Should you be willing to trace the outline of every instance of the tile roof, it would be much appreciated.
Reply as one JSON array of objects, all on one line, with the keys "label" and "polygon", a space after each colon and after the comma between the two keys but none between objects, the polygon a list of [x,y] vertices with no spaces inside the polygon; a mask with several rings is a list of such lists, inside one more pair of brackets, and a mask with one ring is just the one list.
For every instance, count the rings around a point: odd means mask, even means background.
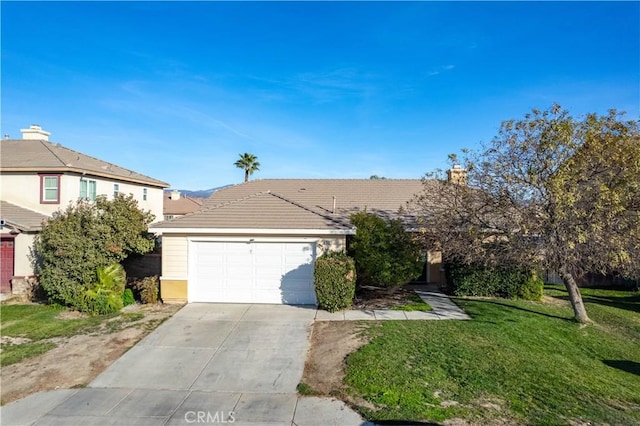
[{"label": "tile roof", "polygon": [[0,218],[10,227],[14,227],[21,231],[39,231],[42,227],[42,222],[48,218],[48,216],[42,214],[16,205],[5,201],[0,201]]},{"label": "tile roof", "polygon": [[179,229],[192,228],[238,229],[297,229],[320,230],[342,230],[347,231],[352,229],[351,225],[332,218],[328,215],[316,212],[289,200],[278,194],[266,191],[249,195],[239,199],[220,203],[201,210],[172,220],[161,222],[151,225],[150,228],[175,228]]},{"label": "tile roof", "polygon": [[350,214],[360,211],[367,211],[376,213],[385,218],[401,218],[408,222],[412,222],[412,217],[407,211],[407,203],[426,188],[422,180],[377,179],[268,179],[256,180],[228,187],[215,191],[204,203],[201,211],[166,222],[155,224],[154,228],[225,228],[308,229],[312,221],[315,226],[332,226],[338,229],[350,226]]},{"label": "tile roof", "polygon": [[0,140],[0,171],[5,172],[12,171],[61,172],[68,171],[81,173],[85,172],[93,175],[159,187],[169,187],[168,183],[150,177],[95,158],[51,142],[43,140],[14,139]]},{"label": "tile roof", "polygon": [[170,199],[171,193],[169,192],[164,192],[163,209],[163,215],[182,215],[194,212],[201,208],[204,200],[187,196],[181,195],[179,199]]}]

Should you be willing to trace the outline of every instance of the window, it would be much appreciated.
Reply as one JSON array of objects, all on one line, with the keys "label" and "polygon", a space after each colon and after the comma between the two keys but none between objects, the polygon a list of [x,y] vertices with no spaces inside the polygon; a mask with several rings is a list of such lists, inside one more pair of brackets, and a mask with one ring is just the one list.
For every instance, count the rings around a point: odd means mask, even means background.
[{"label": "window", "polygon": [[147,196],[148,192],[147,188],[143,188],[143,201],[147,201]]},{"label": "window", "polygon": [[174,218],[174,215],[165,215],[164,218],[164,220],[170,220]]},{"label": "window", "polygon": [[85,180],[83,178],[80,182],[80,199],[84,200],[95,201],[96,197],[96,181],[92,180]]},{"label": "window", "polygon": [[119,183],[118,185],[117,183],[113,185],[113,195],[115,199],[119,193]]},{"label": "window", "polygon": [[42,204],[59,204],[60,200],[60,175],[40,175],[40,192],[41,194],[40,199]]}]

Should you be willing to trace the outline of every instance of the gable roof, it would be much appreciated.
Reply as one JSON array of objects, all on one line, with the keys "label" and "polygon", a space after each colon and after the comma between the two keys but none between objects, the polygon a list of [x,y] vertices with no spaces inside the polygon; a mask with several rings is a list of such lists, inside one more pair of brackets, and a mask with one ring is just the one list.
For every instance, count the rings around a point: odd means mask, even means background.
[{"label": "gable roof", "polygon": [[64,147],[58,143],[53,143],[45,140],[15,139],[9,139],[0,141],[0,172],[20,172],[24,171],[39,172],[68,172],[87,173],[92,175],[158,187],[170,187],[167,183],[81,153],[77,151]]},{"label": "gable roof", "polygon": [[202,206],[204,199],[193,198],[181,194],[179,199],[171,199],[171,192],[164,191],[163,208],[163,215],[182,215],[194,212],[200,209]]},{"label": "gable roof", "polygon": [[16,205],[5,201],[0,201],[0,219],[4,220],[7,226],[23,231],[39,231],[42,227],[42,222],[48,218],[48,216],[42,214]]},{"label": "gable roof", "polygon": [[217,204],[172,220],[156,223],[149,228],[174,229],[178,230],[193,229],[241,230],[245,229],[288,230],[344,231],[351,234],[352,226],[323,214],[308,209],[278,194],[265,191],[234,200]]},{"label": "gable roof", "polygon": [[223,188],[216,191],[205,201],[201,211],[169,221],[155,224],[151,228],[222,228],[309,229],[307,221],[312,221],[315,226],[330,226],[336,229],[353,229],[350,223],[350,214],[361,211],[369,211],[388,219],[399,218],[412,223],[412,217],[407,210],[407,203],[426,188],[422,180],[380,179],[376,180],[364,179],[269,179],[256,180]]}]

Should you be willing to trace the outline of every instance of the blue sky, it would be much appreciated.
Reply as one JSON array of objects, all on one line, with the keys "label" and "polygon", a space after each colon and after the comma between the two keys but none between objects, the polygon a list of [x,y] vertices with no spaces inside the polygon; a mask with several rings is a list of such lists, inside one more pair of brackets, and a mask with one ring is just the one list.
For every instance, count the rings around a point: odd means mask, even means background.
[{"label": "blue sky", "polygon": [[640,117],[640,2],[583,2],[298,2],[179,2],[1,2],[2,61],[1,132],[19,139],[20,129],[36,123],[52,133],[52,141],[168,182],[175,188],[197,190],[240,182],[244,173],[232,165],[243,151],[257,155],[262,167],[253,178],[366,178],[375,174],[391,178],[420,178],[429,170],[447,167],[447,154],[491,140],[503,120],[521,117],[533,108],[546,109],[555,101],[577,116],[589,112],[604,113],[611,108],[627,111],[629,119]]}]

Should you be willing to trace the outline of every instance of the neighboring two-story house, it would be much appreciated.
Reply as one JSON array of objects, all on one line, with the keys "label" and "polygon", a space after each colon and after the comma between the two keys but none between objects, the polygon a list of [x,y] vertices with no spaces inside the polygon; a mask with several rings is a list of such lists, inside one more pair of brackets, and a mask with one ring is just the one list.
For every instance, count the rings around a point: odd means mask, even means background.
[{"label": "neighboring two-story house", "polygon": [[163,219],[163,191],[169,184],[64,147],[60,144],[49,141],[50,133],[42,130],[41,126],[33,125],[28,129],[22,129],[22,139],[5,139],[0,142],[0,207],[1,293],[11,292],[12,286],[33,275],[33,269],[30,257],[30,250],[34,237],[41,228],[41,222],[57,210],[66,208],[69,203],[82,199],[95,200],[98,195],[105,195],[111,199],[118,193],[132,194],[141,209],[152,211],[157,222]]}]

